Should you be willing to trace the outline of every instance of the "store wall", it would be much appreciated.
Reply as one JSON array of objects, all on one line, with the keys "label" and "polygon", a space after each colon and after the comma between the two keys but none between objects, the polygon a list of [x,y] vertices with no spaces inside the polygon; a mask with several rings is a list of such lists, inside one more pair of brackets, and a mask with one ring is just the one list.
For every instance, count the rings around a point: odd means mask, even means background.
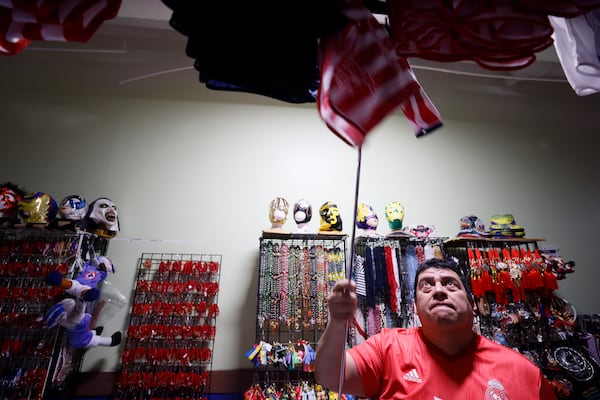
[{"label": "store wall", "polygon": [[[131,299],[136,263],[142,253],[211,253],[223,255],[213,369],[226,370],[250,367],[243,355],[254,343],[258,247],[261,230],[269,226],[268,205],[275,196],[283,196],[292,204],[302,197],[312,203],[314,215],[310,227],[316,231],[319,226],[318,208],[326,201],[334,201],[341,210],[345,233],[351,234],[357,153],[325,128],[313,105],[291,106],[276,102],[269,105],[240,102],[175,102],[112,98],[51,96],[38,93],[23,93],[0,97],[2,145],[0,181],[10,180],[30,191],[45,191],[59,200],[67,194],[80,194],[90,201],[102,196],[110,197],[118,206],[121,230],[110,243],[109,254],[118,268],[107,280]],[[405,224],[434,224],[440,236],[453,237],[458,230],[461,216],[475,213],[488,225],[491,214],[511,212],[529,237],[546,239],[545,244],[558,246],[564,258],[576,260],[576,272],[560,283],[560,294],[575,305],[580,313],[599,313],[597,288],[600,277],[597,259],[600,193],[597,175],[600,169],[593,131],[578,128],[577,120],[558,125],[542,123],[541,115],[550,110],[539,110],[540,123],[527,126],[512,126],[508,117],[504,123],[482,123],[445,119],[443,129],[417,140],[400,112],[384,121],[368,137],[363,149],[359,200],[372,205],[380,216],[379,233],[389,232],[383,209],[388,201],[400,201],[406,208]],[[118,368],[118,348],[94,348],[85,353],[83,371],[111,371]],[[103,331],[108,334],[127,327],[127,310],[122,309],[111,319]],[[284,228],[293,231],[295,227],[291,214]]]}]

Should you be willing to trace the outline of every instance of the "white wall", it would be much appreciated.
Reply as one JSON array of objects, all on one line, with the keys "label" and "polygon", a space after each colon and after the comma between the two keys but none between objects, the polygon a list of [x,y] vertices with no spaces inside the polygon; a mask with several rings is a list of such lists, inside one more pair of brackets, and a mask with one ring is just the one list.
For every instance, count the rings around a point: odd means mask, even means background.
[{"label": "white wall", "polygon": [[[319,229],[318,207],[329,199],[339,204],[346,233],[351,233],[353,201],[357,153],[326,129],[313,106],[290,106],[275,102],[270,106],[244,103],[174,102],[108,98],[48,96],[21,94],[0,97],[0,111],[3,155],[0,159],[0,181],[12,180],[30,191],[45,191],[59,200],[67,194],[80,194],[90,201],[101,196],[108,196],[118,205],[122,231],[110,242],[109,255],[117,265],[117,273],[108,280],[130,299],[136,262],[143,252],[221,254],[223,263],[213,370],[251,367],[243,355],[254,343],[258,247],[261,230],[269,226],[268,204],[275,196],[283,196],[292,204],[301,197],[310,201],[315,213],[310,227]],[[511,212],[529,237],[545,238],[547,243],[557,245],[565,258],[577,261],[576,272],[560,283],[560,294],[576,305],[580,313],[599,313],[597,257],[600,195],[597,176],[600,169],[593,132],[578,129],[576,121],[559,126],[525,127],[446,120],[443,129],[417,140],[400,114],[395,114],[370,134],[364,146],[359,201],[371,204],[380,215],[379,233],[389,232],[382,209],[387,202],[395,200],[405,204],[405,224],[435,224],[441,236],[453,237],[458,230],[461,215],[476,214],[488,225],[491,214]],[[118,368],[118,350],[98,347],[87,352],[82,369],[110,371]],[[105,333],[127,328],[127,310],[120,311],[105,328]],[[291,216],[284,228],[295,229]]]}]

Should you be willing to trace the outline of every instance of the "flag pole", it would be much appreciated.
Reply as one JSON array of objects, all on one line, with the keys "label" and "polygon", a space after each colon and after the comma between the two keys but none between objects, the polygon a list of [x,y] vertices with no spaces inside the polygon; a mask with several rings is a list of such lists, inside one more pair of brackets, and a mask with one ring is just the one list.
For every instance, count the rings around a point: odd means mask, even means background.
[{"label": "flag pole", "polygon": [[[357,213],[360,181],[360,177],[362,153],[362,146],[358,146],[358,155],[356,175],[353,213],[352,218],[352,227],[350,243],[350,262],[345,264],[345,277],[350,280],[352,276],[352,268],[354,264],[355,254],[355,245],[354,245],[356,233],[356,225],[355,221]],[[346,345],[349,329],[349,323],[345,322],[344,337],[341,348],[340,369],[338,387],[338,400],[341,400],[345,373],[345,363],[346,359],[345,355],[346,351]]]}]

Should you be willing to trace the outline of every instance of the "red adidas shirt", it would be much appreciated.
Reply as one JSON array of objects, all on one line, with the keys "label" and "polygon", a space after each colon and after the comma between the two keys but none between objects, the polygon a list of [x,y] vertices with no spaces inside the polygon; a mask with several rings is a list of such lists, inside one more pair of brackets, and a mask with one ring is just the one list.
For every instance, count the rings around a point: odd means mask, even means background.
[{"label": "red adidas shirt", "polygon": [[424,341],[420,328],[400,329],[385,329],[378,335],[373,336],[366,341],[350,349],[349,353],[356,364],[368,397],[381,399],[484,400],[531,400],[535,399],[556,400],[555,395],[538,367],[522,355],[515,351],[478,335],[471,345],[461,353],[449,357]]}]

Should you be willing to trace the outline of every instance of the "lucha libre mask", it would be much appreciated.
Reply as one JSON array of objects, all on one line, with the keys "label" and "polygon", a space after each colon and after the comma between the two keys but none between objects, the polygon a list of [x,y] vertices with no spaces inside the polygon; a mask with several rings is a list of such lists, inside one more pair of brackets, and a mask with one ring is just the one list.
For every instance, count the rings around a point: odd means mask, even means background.
[{"label": "lucha libre mask", "polygon": [[294,206],[294,219],[297,224],[302,224],[310,222],[312,215],[312,207],[306,200],[302,199],[297,201]]},{"label": "lucha libre mask", "polygon": [[376,229],[378,225],[378,218],[375,212],[371,206],[364,204],[359,204],[357,210],[357,215],[356,226],[361,229],[365,229],[372,230]]},{"label": "lucha libre mask", "polygon": [[69,195],[62,199],[59,205],[58,213],[60,218],[67,220],[80,220],[84,218],[87,212],[88,208],[87,201],[82,197],[78,195]]},{"label": "lucha libre mask", "polygon": [[321,220],[319,231],[342,231],[342,221],[339,209],[338,209],[337,205],[332,202],[326,202],[321,206],[319,211]]},{"label": "lucha libre mask", "polygon": [[28,225],[48,225],[56,217],[58,209],[57,203],[50,195],[40,192],[28,194],[18,203],[18,217],[21,223]]},{"label": "lucha libre mask", "polygon": [[402,228],[404,217],[404,208],[400,202],[395,201],[388,203],[385,207],[385,213],[391,230],[398,230]]},{"label": "lucha libre mask", "polygon": [[287,200],[281,197],[277,197],[271,201],[270,206],[269,219],[272,224],[281,226],[286,222],[289,206]]},{"label": "lucha libre mask", "polygon": [[8,183],[0,185],[0,220],[4,220],[17,221],[18,202],[22,200],[23,196],[22,192],[19,188],[12,184]]},{"label": "lucha libre mask", "polygon": [[108,198],[98,198],[91,203],[89,207],[87,217],[92,221],[105,230],[115,233],[120,230],[117,209],[116,205]]}]

